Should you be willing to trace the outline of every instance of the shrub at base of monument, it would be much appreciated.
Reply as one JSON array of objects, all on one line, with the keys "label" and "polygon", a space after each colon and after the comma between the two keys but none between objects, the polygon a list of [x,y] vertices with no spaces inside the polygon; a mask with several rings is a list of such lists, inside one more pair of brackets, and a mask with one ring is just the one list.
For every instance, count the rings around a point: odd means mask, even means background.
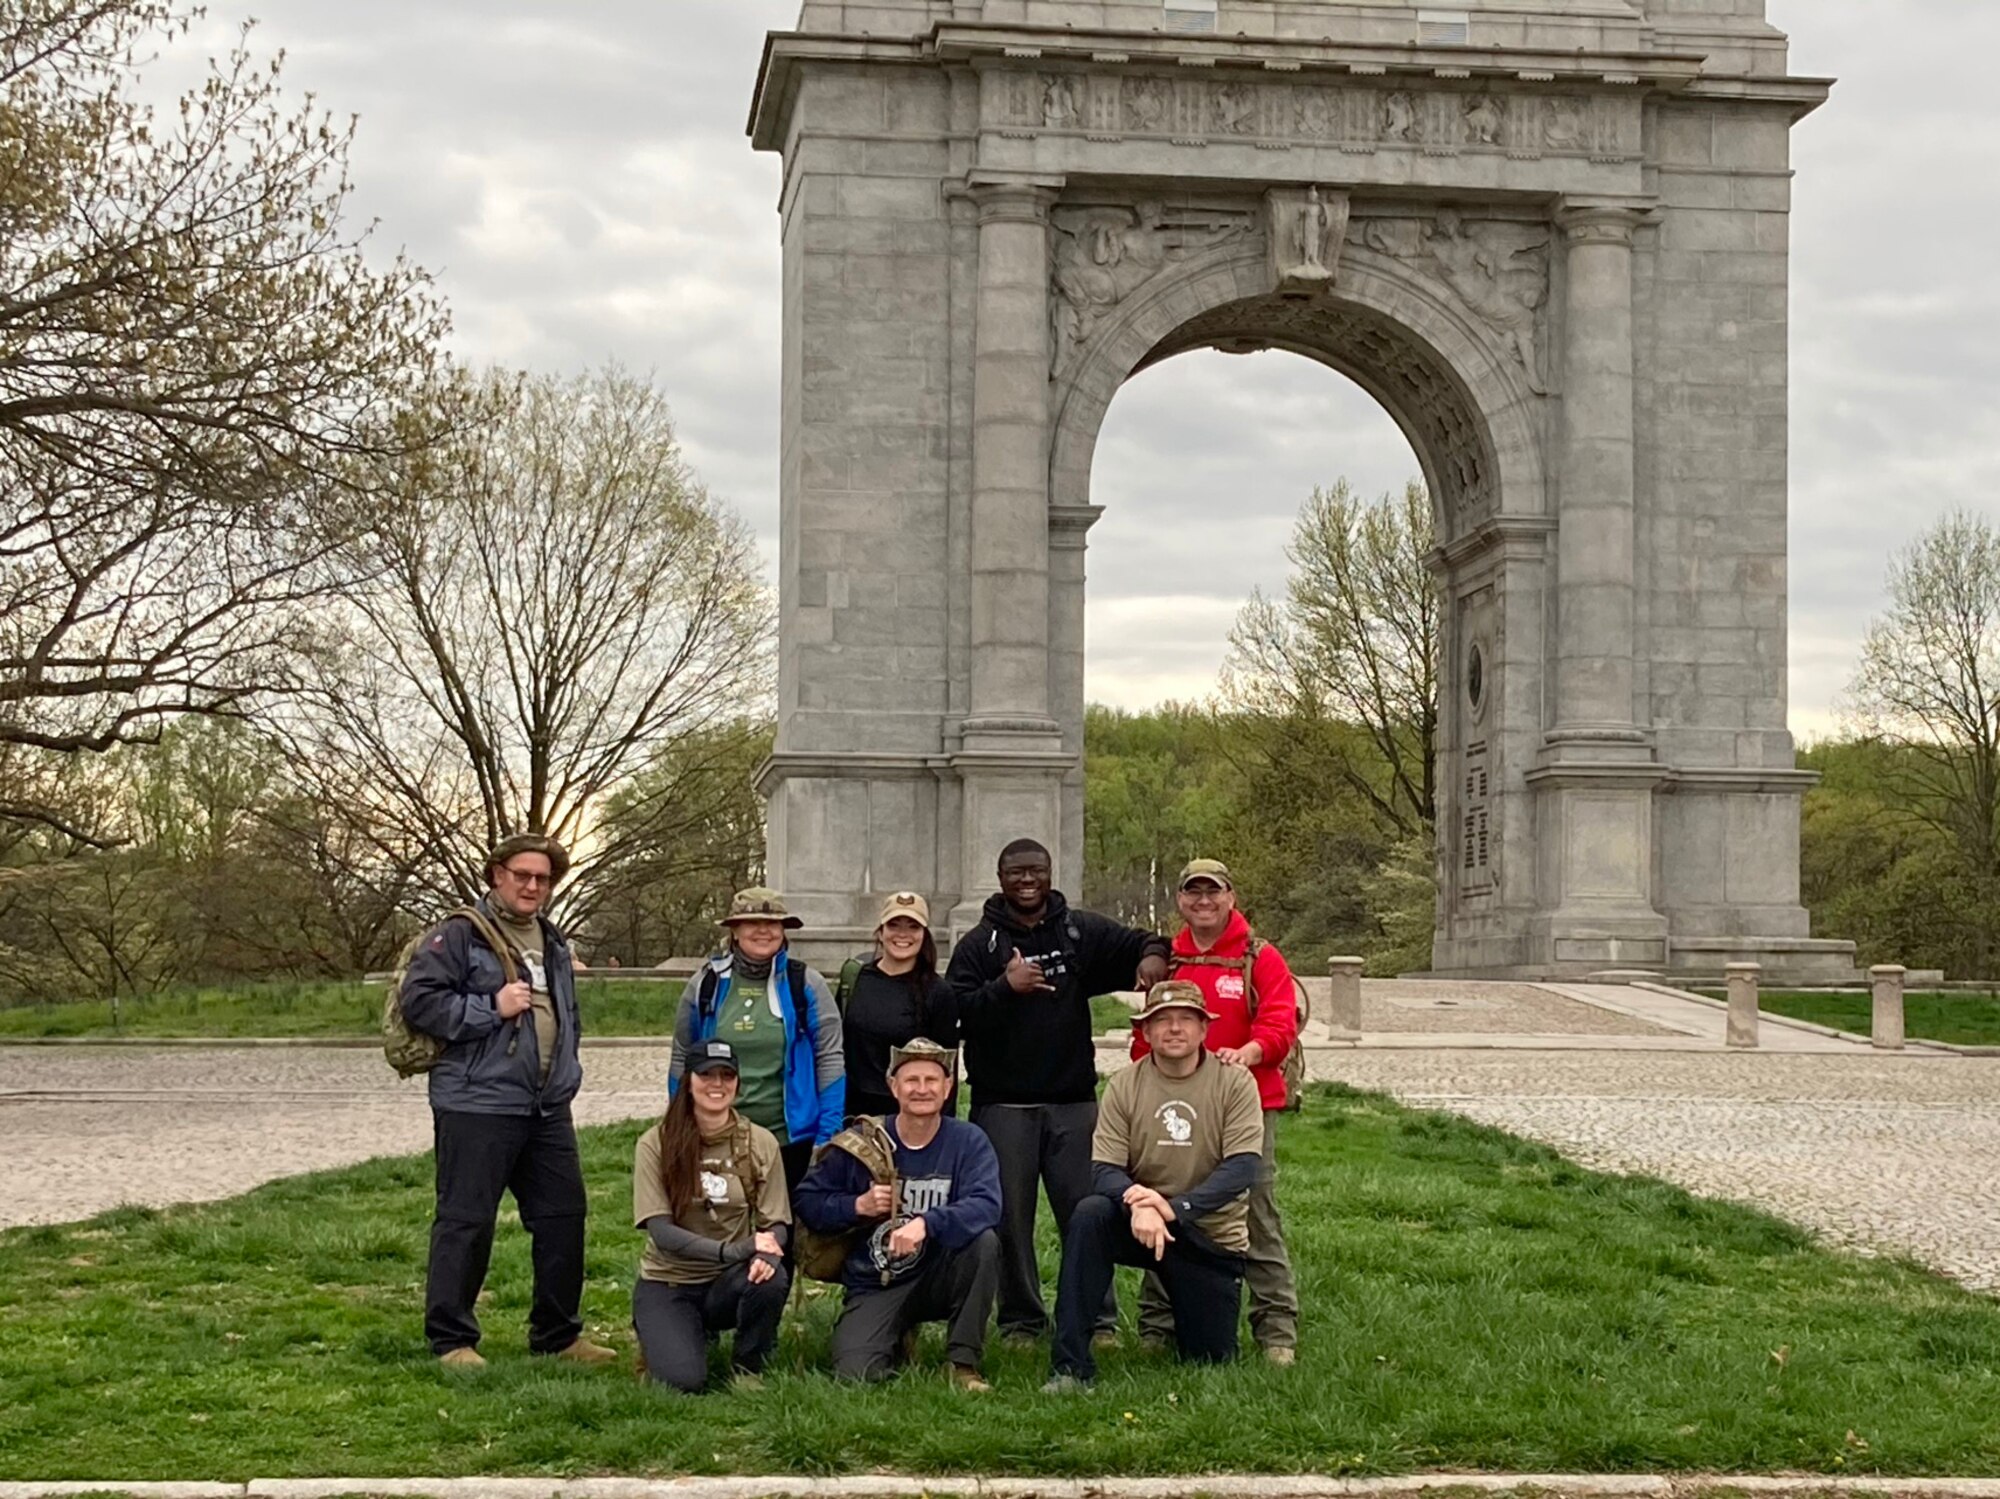
[{"label": "shrub at base of monument", "polygon": [[[988,1350],[993,1392],[973,1407],[944,1381],[938,1328],[925,1331],[917,1371],[878,1389],[838,1385],[823,1371],[837,1293],[802,1297],[761,1390],[666,1397],[632,1379],[629,1299],[638,1242],[629,1222],[629,1168],[638,1123],[581,1131],[591,1210],[585,1313],[589,1335],[621,1349],[624,1369],[576,1370],[525,1354],[529,1246],[511,1211],[503,1218],[482,1313],[490,1368],[471,1378],[440,1371],[419,1337],[432,1164],[419,1156],[285,1181],[220,1204],[0,1233],[0,1479],[241,1479],[307,1475],[864,1473],[969,1474],[1380,1473],[1430,1469],[2000,1474],[2000,1306],[1905,1263],[1831,1253],[1780,1221],[1644,1179],[1586,1172],[1540,1147],[1447,1116],[1413,1113],[1379,1097],[1325,1087],[1280,1131],[1281,1189],[1305,1311],[1297,1367],[1280,1370],[1253,1356],[1227,1368],[1190,1369],[1138,1349],[1128,1330],[1137,1288],[1125,1281],[1126,1346],[1103,1357],[1100,1386],[1082,1399],[1041,1397],[1047,1351]],[[1053,1286],[1054,1242],[1044,1238],[1044,1275]]]}]

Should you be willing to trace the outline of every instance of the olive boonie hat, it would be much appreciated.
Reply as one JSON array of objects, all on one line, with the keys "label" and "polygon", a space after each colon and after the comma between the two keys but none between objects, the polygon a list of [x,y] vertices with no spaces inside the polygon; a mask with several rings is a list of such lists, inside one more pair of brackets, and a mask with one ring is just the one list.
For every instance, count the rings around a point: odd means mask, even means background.
[{"label": "olive boonie hat", "polygon": [[1176,883],[1176,890],[1185,890],[1194,880],[1207,879],[1226,890],[1233,890],[1233,882],[1227,866],[1220,860],[1198,858],[1188,862],[1181,871]]},{"label": "olive boonie hat", "polygon": [[879,912],[875,926],[878,931],[893,918],[904,917],[915,920],[919,925],[928,928],[929,924],[928,906],[923,896],[913,891],[899,891],[885,898]]},{"label": "olive boonie hat", "polygon": [[700,1074],[720,1069],[741,1072],[733,1047],[729,1043],[721,1041],[709,1041],[690,1048],[685,1058],[684,1071],[688,1074]]},{"label": "olive boonie hat", "polygon": [[920,1035],[904,1045],[892,1047],[886,1075],[892,1080],[901,1066],[912,1061],[932,1061],[942,1068],[948,1080],[955,1074],[956,1050],[942,1045]]},{"label": "olive boonie hat", "polygon": [[778,920],[786,929],[798,929],[804,925],[802,919],[789,913],[782,898],[776,891],[763,887],[752,887],[735,893],[728,914],[719,920],[718,925],[726,927],[741,921]]},{"label": "olive boonie hat", "polygon": [[1143,1007],[1134,1015],[1133,1026],[1141,1026],[1149,1019],[1168,1010],[1179,1009],[1198,1013],[1205,1019],[1209,1018],[1204,996],[1198,985],[1182,980],[1168,980],[1156,984],[1146,993]]},{"label": "olive boonie hat", "polygon": [[495,845],[487,855],[482,871],[490,884],[495,870],[522,854],[536,853],[548,857],[551,869],[551,884],[560,884],[571,867],[569,855],[561,843],[543,834],[522,833],[508,836]]}]

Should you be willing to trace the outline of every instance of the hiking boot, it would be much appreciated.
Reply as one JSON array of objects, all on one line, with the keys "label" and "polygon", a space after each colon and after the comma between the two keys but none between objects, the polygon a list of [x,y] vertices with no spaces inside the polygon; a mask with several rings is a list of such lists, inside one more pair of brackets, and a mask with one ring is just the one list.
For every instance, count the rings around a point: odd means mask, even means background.
[{"label": "hiking boot", "polygon": [[732,1374],[729,1382],[731,1390],[739,1394],[752,1394],[760,1391],[765,1387],[761,1374],[745,1370],[739,1370]]},{"label": "hiking boot", "polygon": [[1174,1350],[1170,1337],[1156,1333],[1144,1333],[1139,1340],[1139,1348],[1143,1353],[1153,1356],[1163,1356]]},{"label": "hiking boot", "polygon": [[1264,1357],[1270,1364],[1280,1367],[1292,1367],[1297,1359],[1294,1347],[1282,1345],[1270,1345],[1263,1348]]},{"label": "hiking boot", "polygon": [[1093,1349],[1100,1352],[1117,1349],[1120,1345],[1120,1338],[1117,1330],[1101,1329],[1093,1333],[1091,1344]]},{"label": "hiking boot", "polygon": [[1068,1373],[1054,1374],[1041,1386],[1041,1393],[1045,1395],[1067,1395],[1085,1393],[1091,1388],[1087,1383]]},{"label": "hiking boot", "polygon": [[580,1337],[569,1345],[552,1356],[557,1359],[587,1366],[600,1366],[616,1362],[619,1356],[614,1350],[590,1342]]},{"label": "hiking boot", "polygon": [[487,1361],[472,1346],[461,1346],[450,1350],[438,1356],[438,1361],[441,1366],[456,1369],[473,1370],[487,1368]]},{"label": "hiking boot", "polygon": [[1012,1350],[1022,1350],[1035,1348],[1039,1344],[1040,1334],[1030,1331],[1017,1329],[1004,1332],[1002,1336],[1002,1344],[1004,1348]]},{"label": "hiking boot", "polygon": [[947,1366],[947,1380],[956,1389],[969,1393],[989,1393],[992,1388],[976,1367],[953,1363]]}]

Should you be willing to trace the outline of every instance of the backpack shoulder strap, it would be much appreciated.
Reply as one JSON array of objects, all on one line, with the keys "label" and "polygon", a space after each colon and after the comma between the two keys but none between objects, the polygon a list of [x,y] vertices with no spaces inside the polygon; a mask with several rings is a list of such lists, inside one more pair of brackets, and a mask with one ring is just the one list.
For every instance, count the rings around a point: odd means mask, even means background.
[{"label": "backpack shoulder strap", "polygon": [[791,993],[795,1012],[798,1016],[800,1033],[816,1043],[818,1032],[817,1007],[808,988],[805,962],[797,958],[787,958],[787,980]]},{"label": "backpack shoulder strap", "polygon": [[762,1173],[756,1154],[754,1133],[750,1123],[739,1116],[731,1144],[732,1155],[738,1164],[738,1174],[744,1185],[753,1223],[763,1183]]},{"label": "backpack shoulder strap", "polygon": [[467,906],[455,911],[447,920],[462,917],[469,921],[474,930],[495,954],[502,969],[504,982],[511,984],[518,979],[519,969],[513,946],[500,932],[495,924],[475,907]]},{"label": "backpack shoulder strap", "polygon": [[1260,997],[1257,990],[1254,974],[1255,965],[1261,953],[1268,944],[1254,934],[1250,937],[1243,969],[1247,1018],[1254,1024],[1258,1010]]},{"label": "backpack shoulder strap", "polygon": [[858,955],[849,958],[843,963],[835,989],[834,997],[837,1009],[844,1015],[865,961]]}]

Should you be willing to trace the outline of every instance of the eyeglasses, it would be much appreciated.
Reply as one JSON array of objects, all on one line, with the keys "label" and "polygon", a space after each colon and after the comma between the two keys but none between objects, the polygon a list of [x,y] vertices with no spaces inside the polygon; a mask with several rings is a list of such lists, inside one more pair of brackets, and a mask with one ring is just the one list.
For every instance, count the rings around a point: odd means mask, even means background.
[{"label": "eyeglasses", "polygon": [[554,877],[549,873],[524,873],[503,864],[500,869],[516,883],[525,886],[551,885]]}]

